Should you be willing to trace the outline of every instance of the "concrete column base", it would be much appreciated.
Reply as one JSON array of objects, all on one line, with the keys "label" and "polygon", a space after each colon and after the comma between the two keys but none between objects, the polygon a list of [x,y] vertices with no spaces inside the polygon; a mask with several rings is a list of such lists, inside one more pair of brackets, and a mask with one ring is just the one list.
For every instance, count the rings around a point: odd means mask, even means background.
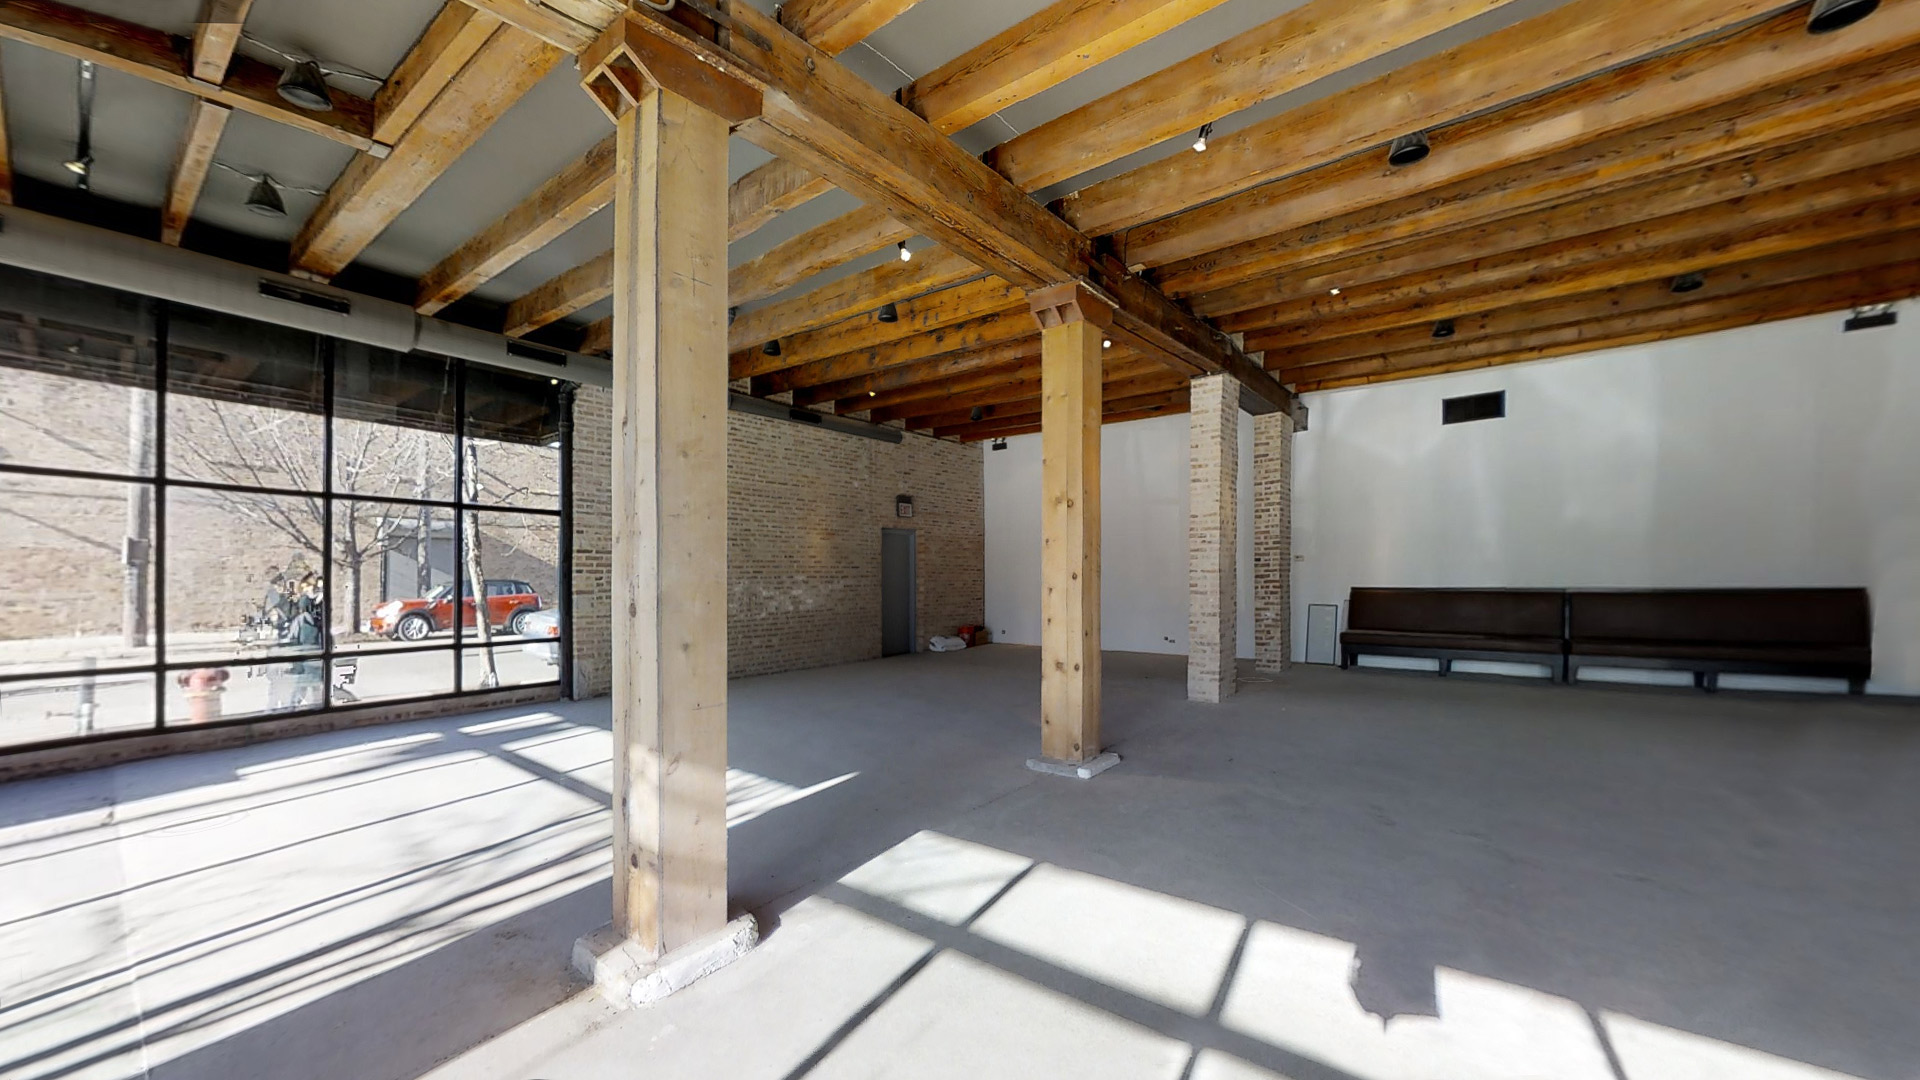
[{"label": "concrete column base", "polygon": [[1046,774],[1086,780],[1090,779],[1120,763],[1120,756],[1113,752],[1105,752],[1085,762],[1067,762],[1049,758],[1029,758],[1026,764],[1029,769]]},{"label": "concrete column base", "polygon": [[750,913],[734,919],[718,931],[660,958],[646,956],[635,942],[621,934],[609,923],[575,942],[572,952],[572,968],[595,985],[609,1000],[621,1005],[644,1005],[665,998],[742,957],[758,942],[757,925]]}]

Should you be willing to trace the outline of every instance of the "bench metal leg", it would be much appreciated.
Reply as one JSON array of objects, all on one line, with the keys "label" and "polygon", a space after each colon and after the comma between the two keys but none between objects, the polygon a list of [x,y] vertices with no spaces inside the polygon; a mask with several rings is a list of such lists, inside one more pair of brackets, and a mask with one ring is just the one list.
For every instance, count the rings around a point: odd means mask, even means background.
[{"label": "bench metal leg", "polygon": [[1857,679],[1848,679],[1848,693],[1851,695],[1864,695],[1865,680]]},{"label": "bench metal leg", "polygon": [[1448,676],[1450,672],[1450,661],[1446,658],[1440,656],[1437,660],[1437,675],[1443,678]]}]

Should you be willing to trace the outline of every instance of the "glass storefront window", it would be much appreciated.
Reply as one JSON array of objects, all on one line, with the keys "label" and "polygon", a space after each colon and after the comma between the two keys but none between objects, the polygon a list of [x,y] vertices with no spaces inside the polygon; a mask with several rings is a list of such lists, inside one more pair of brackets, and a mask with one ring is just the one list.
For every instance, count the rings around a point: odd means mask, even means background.
[{"label": "glass storefront window", "polygon": [[16,587],[0,595],[0,749],[122,732],[208,725],[503,687],[557,684],[565,656],[558,593],[565,581],[562,467],[569,397],[552,380],[494,371],[441,357],[401,353],[0,268],[0,564],[16,571]]}]

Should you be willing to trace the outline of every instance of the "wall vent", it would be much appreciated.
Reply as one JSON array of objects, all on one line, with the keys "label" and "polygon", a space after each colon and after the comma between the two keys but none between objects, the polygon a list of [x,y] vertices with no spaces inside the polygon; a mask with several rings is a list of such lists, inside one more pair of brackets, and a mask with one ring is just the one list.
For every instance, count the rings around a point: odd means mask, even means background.
[{"label": "wall vent", "polygon": [[1496,391],[1488,393],[1452,398],[1443,400],[1442,424],[1446,425],[1501,418],[1505,418],[1505,391]]},{"label": "wall vent", "polygon": [[261,296],[299,304],[340,314],[350,314],[352,307],[350,300],[305,290],[270,280],[262,279],[257,287]]}]

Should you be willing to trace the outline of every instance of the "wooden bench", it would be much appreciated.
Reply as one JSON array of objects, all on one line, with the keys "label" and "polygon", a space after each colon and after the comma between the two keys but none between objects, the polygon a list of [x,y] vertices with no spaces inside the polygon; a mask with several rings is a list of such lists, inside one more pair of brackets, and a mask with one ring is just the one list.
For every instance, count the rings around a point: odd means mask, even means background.
[{"label": "wooden bench", "polygon": [[1854,695],[1862,692],[1871,672],[1872,623],[1868,595],[1865,589],[1720,589],[1716,590],[1578,591],[1568,593],[1569,675],[1576,678],[1581,666],[1596,666],[1691,671],[1697,688],[1713,691],[1722,673],[1756,674],[1844,679]]},{"label": "wooden bench", "polygon": [[1556,678],[1566,678],[1564,621],[1565,593],[1559,590],[1354,588],[1350,593],[1347,630],[1341,634],[1341,668],[1350,667],[1360,655],[1410,656],[1436,659],[1440,676],[1447,676],[1454,661],[1463,659],[1531,663],[1547,666]]}]

